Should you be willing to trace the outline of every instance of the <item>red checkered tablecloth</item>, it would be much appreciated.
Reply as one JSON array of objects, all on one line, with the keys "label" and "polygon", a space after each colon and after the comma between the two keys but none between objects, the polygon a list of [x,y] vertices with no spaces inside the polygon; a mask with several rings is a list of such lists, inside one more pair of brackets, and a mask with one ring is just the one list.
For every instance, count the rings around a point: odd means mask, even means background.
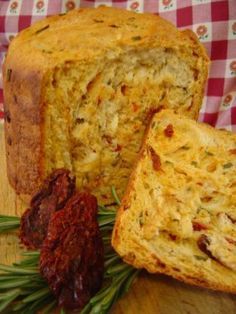
[{"label": "red checkered tablecloth", "polygon": [[[10,41],[19,31],[29,26],[36,21],[51,15],[70,10],[77,7],[96,7],[100,5],[112,6],[140,12],[147,12],[156,13],[170,21],[176,26],[181,29],[189,28],[193,30],[206,48],[211,60],[211,66],[199,119],[219,128],[226,128],[236,132],[236,0],[170,0],[110,0],[105,1],[99,0],[5,0],[0,0],[0,63],[2,63]],[[3,105],[2,78],[0,75],[0,123],[3,122]]]}]

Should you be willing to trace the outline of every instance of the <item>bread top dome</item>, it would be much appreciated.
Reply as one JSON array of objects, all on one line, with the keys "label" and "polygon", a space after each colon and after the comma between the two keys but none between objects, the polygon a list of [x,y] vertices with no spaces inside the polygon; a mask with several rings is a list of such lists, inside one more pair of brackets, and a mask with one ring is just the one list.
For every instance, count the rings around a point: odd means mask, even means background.
[{"label": "bread top dome", "polygon": [[207,59],[208,58],[203,47],[193,39],[194,35],[188,31],[180,32],[169,22],[156,15],[150,14],[139,14],[129,11],[102,6],[96,9],[89,8],[70,11],[66,14],[61,14],[47,18],[35,23],[30,27],[20,32],[12,42],[8,52],[7,61],[9,66],[18,64],[24,68],[28,68],[42,71],[69,60],[79,60],[82,62],[88,62],[100,57],[110,51],[108,56],[112,59],[124,49],[128,50],[140,46],[149,48],[160,47],[178,49],[185,53],[195,45],[195,49]]}]

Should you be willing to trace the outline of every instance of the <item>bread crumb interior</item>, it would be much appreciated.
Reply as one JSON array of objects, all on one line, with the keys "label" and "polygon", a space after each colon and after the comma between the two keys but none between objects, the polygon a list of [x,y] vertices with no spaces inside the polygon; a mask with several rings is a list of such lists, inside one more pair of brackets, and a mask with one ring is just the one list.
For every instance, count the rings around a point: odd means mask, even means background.
[{"label": "bread crumb interior", "polygon": [[184,59],[180,51],[169,48],[154,48],[150,50],[145,49],[122,52],[122,54],[114,59],[108,54],[101,60],[96,60],[91,63],[83,64],[73,61],[68,61],[60,66],[56,67],[50,78],[46,91],[46,119],[44,124],[45,144],[45,159],[46,175],[54,168],[64,167],[73,171],[77,179],[77,184],[79,188],[85,187],[90,189],[102,203],[110,201],[110,188],[115,185],[118,195],[123,195],[131,170],[138,153],[150,112],[161,106],[171,108],[191,117],[194,95],[197,94],[200,85],[198,67],[199,57],[186,54]]}]

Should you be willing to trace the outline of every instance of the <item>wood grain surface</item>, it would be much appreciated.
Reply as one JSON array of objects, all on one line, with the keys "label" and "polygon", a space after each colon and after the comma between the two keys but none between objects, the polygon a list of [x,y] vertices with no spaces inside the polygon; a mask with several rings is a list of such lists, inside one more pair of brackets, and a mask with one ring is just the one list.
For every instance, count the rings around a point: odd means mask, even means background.
[{"label": "wood grain surface", "polygon": [[[111,314],[236,314],[236,296],[194,287],[184,284],[166,276],[160,275],[151,275],[143,272],[135,282],[132,288],[112,309]],[[22,202],[16,195],[7,180],[3,130],[3,126],[0,125],[0,214],[16,215],[20,216],[23,212],[27,205]],[[20,251],[17,234],[12,233],[7,235],[0,235],[0,263],[4,263],[9,264],[19,258]]]}]

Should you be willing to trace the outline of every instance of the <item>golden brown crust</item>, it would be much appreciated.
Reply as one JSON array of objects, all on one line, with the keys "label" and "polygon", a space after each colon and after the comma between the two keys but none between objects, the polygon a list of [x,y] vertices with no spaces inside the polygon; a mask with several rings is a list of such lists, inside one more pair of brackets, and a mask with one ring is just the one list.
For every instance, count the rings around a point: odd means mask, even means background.
[{"label": "golden brown crust", "polygon": [[[181,274],[179,270],[166,266],[163,269],[163,264],[159,262],[159,266],[157,261],[156,267],[155,269],[151,268],[145,267],[148,272],[155,274],[159,274],[161,273],[173,277],[178,280],[182,281],[188,284],[200,287],[214,290],[219,291],[224,291],[224,292],[236,294],[236,288],[235,286],[229,287],[228,285],[224,285],[224,283],[220,282],[218,284],[207,281],[203,276],[202,277],[199,270],[199,278],[195,278],[190,275],[189,276],[183,275]],[[139,269],[143,269],[143,265],[141,265],[135,261],[135,260],[124,257],[124,261],[129,264]],[[114,248],[115,246],[117,244],[114,244]]]},{"label": "golden brown crust", "polygon": [[5,120],[5,134],[6,142],[7,166],[8,178],[18,194],[24,191],[31,194],[38,186],[41,180],[43,171],[42,166],[42,124],[43,122],[41,96],[41,82],[42,78],[40,73],[23,68],[13,62],[8,62],[3,66],[4,88],[4,103],[6,119]]},{"label": "golden brown crust", "polygon": [[[201,108],[203,96],[204,96],[205,86],[207,80],[208,74],[208,68],[203,65],[202,64],[201,70],[201,74],[200,72],[201,77],[197,91],[194,96],[192,106],[188,109],[194,112],[193,116],[196,121],[198,118],[199,112]],[[194,53],[198,55],[203,57],[203,59],[208,60],[207,62],[209,63],[209,59],[207,55],[205,47],[203,45],[199,45],[199,43],[198,39],[196,35],[193,31],[187,29],[181,32],[189,37],[188,38],[192,41],[194,47],[193,52]]]},{"label": "golden brown crust", "polygon": [[[188,284],[199,287],[210,289],[217,291],[223,291],[229,293],[236,294],[236,288],[235,286],[229,287],[228,285],[224,285],[224,283],[220,282],[218,284],[210,282],[205,279],[199,274],[199,278],[196,278],[189,276],[182,275],[180,272],[175,269],[167,267],[166,266],[164,270],[163,268],[163,264],[160,264],[159,268],[157,263],[155,270],[151,268],[145,267],[148,271],[149,272],[155,274],[159,274],[161,273],[173,277],[178,280],[182,281]],[[143,269],[143,265],[140,265],[133,260],[131,260],[125,257],[124,260],[127,263],[139,269]],[[115,243],[114,246],[116,245]]]},{"label": "golden brown crust", "polygon": [[18,193],[31,194],[35,191],[45,175],[44,166],[43,138],[44,108],[44,90],[47,84],[47,73],[52,72],[57,67],[71,60],[85,64],[97,59],[111,50],[118,55],[121,50],[138,48],[139,49],[161,47],[177,49],[181,53],[187,53],[194,50],[201,58],[203,73],[199,73],[199,87],[189,109],[193,118],[197,118],[203,94],[204,84],[207,78],[208,58],[204,50],[191,32],[179,32],[171,23],[151,14],[138,14],[127,11],[110,8],[101,7],[97,9],[85,9],[75,10],[63,16],[54,16],[38,22],[20,33],[12,42],[5,61],[3,70],[5,107],[11,117],[11,121],[5,123],[7,159],[8,176],[12,185]]}]

